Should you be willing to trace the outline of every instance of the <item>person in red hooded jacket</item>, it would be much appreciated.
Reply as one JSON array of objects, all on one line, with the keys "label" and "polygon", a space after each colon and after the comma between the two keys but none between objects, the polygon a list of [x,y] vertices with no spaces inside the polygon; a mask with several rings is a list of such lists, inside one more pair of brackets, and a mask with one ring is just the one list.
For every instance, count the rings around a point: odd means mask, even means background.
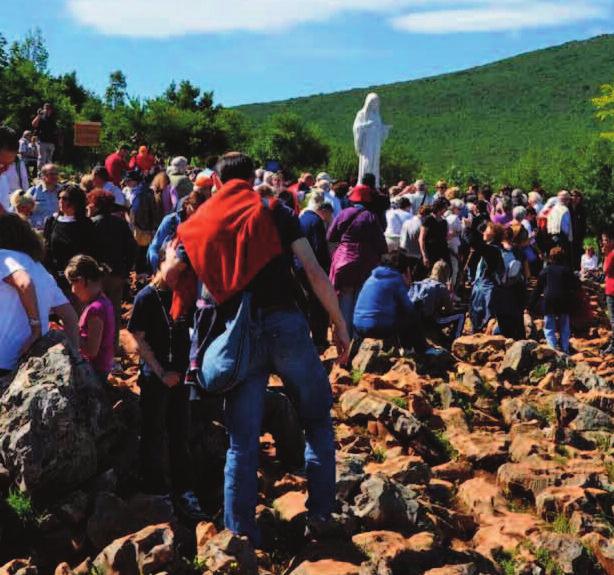
[{"label": "person in red hooded jacket", "polygon": [[149,173],[155,163],[155,157],[149,153],[148,147],[142,144],[139,148],[138,153],[131,158],[129,165],[131,170],[137,168],[145,175]]}]

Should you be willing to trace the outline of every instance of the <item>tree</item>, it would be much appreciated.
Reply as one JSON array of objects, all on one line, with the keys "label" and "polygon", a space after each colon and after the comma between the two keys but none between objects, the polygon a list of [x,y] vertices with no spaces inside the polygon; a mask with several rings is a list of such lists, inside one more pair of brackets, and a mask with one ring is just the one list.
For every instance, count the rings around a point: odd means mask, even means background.
[{"label": "tree", "polygon": [[[592,102],[596,109],[596,117],[603,122],[614,120],[614,84],[605,84],[600,87],[601,95],[592,99]],[[611,130],[600,133],[604,139],[614,140],[614,125]]]},{"label": "tree", "polygon": [[252,154],[261,162],[271,159],[277,159],[286,170],[302,170],[316,168],[327,164],[329,155],[329,148],[316,128],[305,124],[299,116],[291,113],[283,113],[273,116],[263,127],[253,145]]},{"label": "tree", "polygon": [[32,62],[37,72],[42,74],[47,71],[49,55],[40,28],[35,29],[27,32],[26,36],[22,42],[16,41],[12,44],[10,51],[10,57],[14,62],[26,60]]},{"label": "tree", "polygon": [[108,87],[106,88],[105,95],[105,102],[108,107],[114,109],[124,105],[127,97],[126,91],[127,87],[126,77],[121,70],[116,70],[110,74]]}]

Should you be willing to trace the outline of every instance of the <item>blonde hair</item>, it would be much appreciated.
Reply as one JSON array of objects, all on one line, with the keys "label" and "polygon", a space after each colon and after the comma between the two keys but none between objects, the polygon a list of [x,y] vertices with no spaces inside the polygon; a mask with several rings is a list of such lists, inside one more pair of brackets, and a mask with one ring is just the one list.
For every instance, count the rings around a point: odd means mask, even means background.
[{"label": "blonde hair", "polygon": [[35,206],[35,199],[30,193],[25,191],[21,189],[17,189],[11,194],[10,199],[10,203],[13,208],[17,211],[21,207],[28,205]]},{"label": "blonde hair", "polygon": [[430,276],[430,279],[437,281],[441,283],[447,283],[450,277],[450,268],[448,264],[443,260],[438,260],[433,266]]},{"label": "blonde hair", "polygon": [[458,193],[460,192],[460,188],[458,187],[451,187],[446,190],[444,194],[444,197],[450,201],[457,198]]},{"label": "blonde hair", "polygon": [[83,191],[87,193],[93,190],[94,188],[94,178],[91,174],[87,174],[83,176],[82,177],[80,181],[80,187]]}]

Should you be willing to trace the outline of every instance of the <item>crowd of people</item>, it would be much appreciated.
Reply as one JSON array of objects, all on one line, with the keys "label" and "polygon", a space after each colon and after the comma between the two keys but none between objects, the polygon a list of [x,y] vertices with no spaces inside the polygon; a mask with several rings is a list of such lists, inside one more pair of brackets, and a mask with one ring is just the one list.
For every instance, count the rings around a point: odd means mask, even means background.
[{"label": "crowd of people", "polygon": [[[0,303],[7,312],[0,321],[0,375],[10,374],[33,343],[49,330],[49,317],[53,317],[105,386],[121,355],[118,333],[122,325],[122,302],[135,296],[127,327],[140,357],[139,380],[142,421],[140,454],[143,489],[169,497],[189,517],[203,517],[193,484],[188,444],[189,402],[213,387],[211,372],[216,368],[224,382],[225,423],[229,438],[224,485],[224,520],[226,527],[259,543],[255,516],[259,443],[267,383],[271,373],[278,374],[298,413],[305,435],[305,471],[309,487],[307,532],[315,537],[329,529],[335,498],[335,445],[331,416],[332,392],[320,355],[333,342],[341,364],[346,364],[357,342],[366,337],[392,340],[418,362],[443,353],[463,332],[488,329],[514,339],[526,338],[525,311],[544,314],[544,337],[551,347],[569,354],[574,312],[580,307],[582,281],[605,281],[607,305],[614,332],[614,232],[603,230],[598,251],[586,241],[586,215],[580,190],[562,191],[547,199],[543,191],[470,186],[465,191],[439,180],[432,194],[423,180],[377,189],[375,175],[366,173],[361,182],[335,181],[328,173],[303,174],[293,183],[282,173],[256,168],[249,156],[233,151],[196,168],[181,156],[164,165],[143,145],[135,152],[125,143],[78,181],[60,183],[58,167],[51,162],[53,147],[43,147],[38,158],[38,177],[30,187],[22,144],[13,130],[0,125]],[[601,352],[614,355],[614,335]],[[128,285],[132,273],[139,293],[131,294]],[[41,112],[37,124],[47,121]]]}]

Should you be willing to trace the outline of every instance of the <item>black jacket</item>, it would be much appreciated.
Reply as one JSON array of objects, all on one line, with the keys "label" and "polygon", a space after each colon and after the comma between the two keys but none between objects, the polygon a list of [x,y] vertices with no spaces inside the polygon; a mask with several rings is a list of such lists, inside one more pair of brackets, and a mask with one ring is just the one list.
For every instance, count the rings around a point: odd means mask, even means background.
[{"label": "black jacket", "polygon": [[137,250],[137,245],[129,226],[127,222],[121,217],[113,215],[99,215],[92,218],[95,233],[93,249],[95,258],[101,263],[107,264],[111,269],[113,274],[127,277],[134,264]]}]

